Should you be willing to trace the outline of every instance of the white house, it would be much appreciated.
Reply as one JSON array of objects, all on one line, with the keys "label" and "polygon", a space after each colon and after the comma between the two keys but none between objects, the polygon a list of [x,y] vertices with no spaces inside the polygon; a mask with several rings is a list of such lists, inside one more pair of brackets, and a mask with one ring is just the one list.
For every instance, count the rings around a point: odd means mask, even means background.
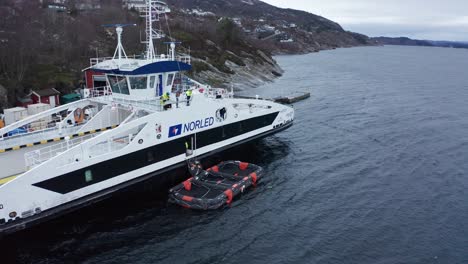
[{"label": "white house", "polygon": [[146,8],[146,1],[144,0],[123,0],[123,7],[127,9],[134,9],[140,11],[144,11]]},{"label": "white house", "polygon": [[268,25],[264,25],[263,28],[267,31],[275,31],[276,28],[274,26]]},{"label": "white house", "polygon": [[75,8],[79,10],[85,11],[86,10],[96,10],[101,9],[101,5],[100,0],[80,0],[75,3]]},{"label": "white house", "polygon": [[242,23],[241,18],[232,18],[232,21],[237,25],[241,27],[242,25]]}]

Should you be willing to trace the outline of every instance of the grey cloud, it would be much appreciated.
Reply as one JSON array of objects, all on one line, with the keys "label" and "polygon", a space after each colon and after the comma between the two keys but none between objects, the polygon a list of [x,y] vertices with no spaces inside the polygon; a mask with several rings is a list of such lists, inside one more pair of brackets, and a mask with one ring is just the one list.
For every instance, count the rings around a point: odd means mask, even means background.
[{"label": "grey cloud", "polygon": [[351,1],[339,0],[266,0],[265,2],[284,7],[306,10],[323,16],[333,20],[339,23],[346,29],[366,34],[372,36],[405,36],[424,39],[447,40],[453,40],[464,41],[468,40],[468,1],[464,0],[395,0],[389,1],[367,0],[355,0]]}]

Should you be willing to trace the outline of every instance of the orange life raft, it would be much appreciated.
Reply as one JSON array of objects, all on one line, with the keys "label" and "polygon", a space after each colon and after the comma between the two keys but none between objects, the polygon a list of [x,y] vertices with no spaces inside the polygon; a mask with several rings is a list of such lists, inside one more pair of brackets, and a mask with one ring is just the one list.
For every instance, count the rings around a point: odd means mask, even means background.
[{"label": "orange life raft", "polygon": [[234,198],[250,187],[256,185],[263,175],[263,168],[254,164],[237,161],[225,161],[204,171],[199,163],[189,163],[189,170],[193,177],[176,186],[169,191],[169,201],[187,208],[202,210],[214,210],[231,203]]}]

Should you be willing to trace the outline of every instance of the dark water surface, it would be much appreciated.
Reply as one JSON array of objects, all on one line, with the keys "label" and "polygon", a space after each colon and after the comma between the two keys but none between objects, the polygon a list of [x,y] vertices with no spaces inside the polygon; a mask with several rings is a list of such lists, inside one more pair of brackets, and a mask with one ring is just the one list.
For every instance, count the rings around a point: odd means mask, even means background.
[{"label": "dark water surface", "polygon": [[405,263],[468,263],[468,50],[401,47],[373,47],[345,49],[300,56],[284,56],[276,58],[287,73],[273,84],[248,92],[270,97],[294,91],[310,91],[313,98],[296,104],[296,121],[293,127],[282,133],[245,147],[239,153],[230,153],[231,157],[257,163],[265,168],[267,174],[262,184],[235,202],[231,208],[210,212],[194,212],[160,202],[148,194],[128,202],[123,207],[105,206],[99,209],[85,210],[79,215],[46,228],[10,238],[2,248],[8,259],[29,263]]}]

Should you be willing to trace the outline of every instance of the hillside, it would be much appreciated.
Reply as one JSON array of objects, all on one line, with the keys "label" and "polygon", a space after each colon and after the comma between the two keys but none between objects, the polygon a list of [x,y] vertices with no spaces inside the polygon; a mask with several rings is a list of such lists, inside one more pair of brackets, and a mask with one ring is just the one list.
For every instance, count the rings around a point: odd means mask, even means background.
[{"label": "hillside", "polygon": [[[159,26],[169,35],[159,43],[169,40],[183,41],[179,51],[189,53],[194,57],[193,62],[194,69],[189,74],[198,80],[215,86],[234,87],[240,89],[257,86],[282,74],[282,70],[271,57],[275,54],[286,53],[303,53],[335,48],[372,44],[366,36],[345,31],[336,23],[322,17],[301,11],[278,8],[256,0],[169,0],[172,11],[168,21],[162,20]],[[63,93],[67,93],[80,86],[83,78],[81,70],[89,66],[89,58],[98,56],[111,56],[115,47],[116,37],[114,31],[102,27],[103,24],[120,23],[136,23],[137,27],[126,28],[124,32],[124,46],[128,54],[141,54],[145,46],[139,42],[145,24],[138,11],[123,9],[121,0],[88,0],[93,5],[77,5],[77,1],[63,0],[64,4],[61,9],[51,8],[46,4],[31,0],[5,0],[0,3],[0,108],[13,105],[18,98],[26,94],[32,89],[40,89],[54,87]],[[161,44],[156,48],[160,51],[167,51],[166,44]]]},{"label": "hillside", "polygon": [[458,48],[463,48],[468,49],[468,43],[464,42],[444,41],[421,40],[417,40],[404,37],[390,38],[392,37],[376,37],[370,39],[381,45],[393,45],[416,46],[422,46],[435,47]]},{"label": "hillside", "polygon": [[[346,31],[337,23],[322,17],[303,11],[279,8],[257,0],[173,0],[171,3],[173,7],[186,13],[198,14],[198,17],[207,17],[211,16],[220,17],[228,17],[235,20],[244,33],[249,37],[256,39],[266,39],[270,36],[276,33],[277,37],[268,39],[265,43],[259,43],[266,45],[274,54],[283,53],[303,53],[335,48],[342,47],[347,47],[372,44],[368,37],[360,34]],[[294,42],[278,41],[282,39],[286,40],[290,39]]]}]

